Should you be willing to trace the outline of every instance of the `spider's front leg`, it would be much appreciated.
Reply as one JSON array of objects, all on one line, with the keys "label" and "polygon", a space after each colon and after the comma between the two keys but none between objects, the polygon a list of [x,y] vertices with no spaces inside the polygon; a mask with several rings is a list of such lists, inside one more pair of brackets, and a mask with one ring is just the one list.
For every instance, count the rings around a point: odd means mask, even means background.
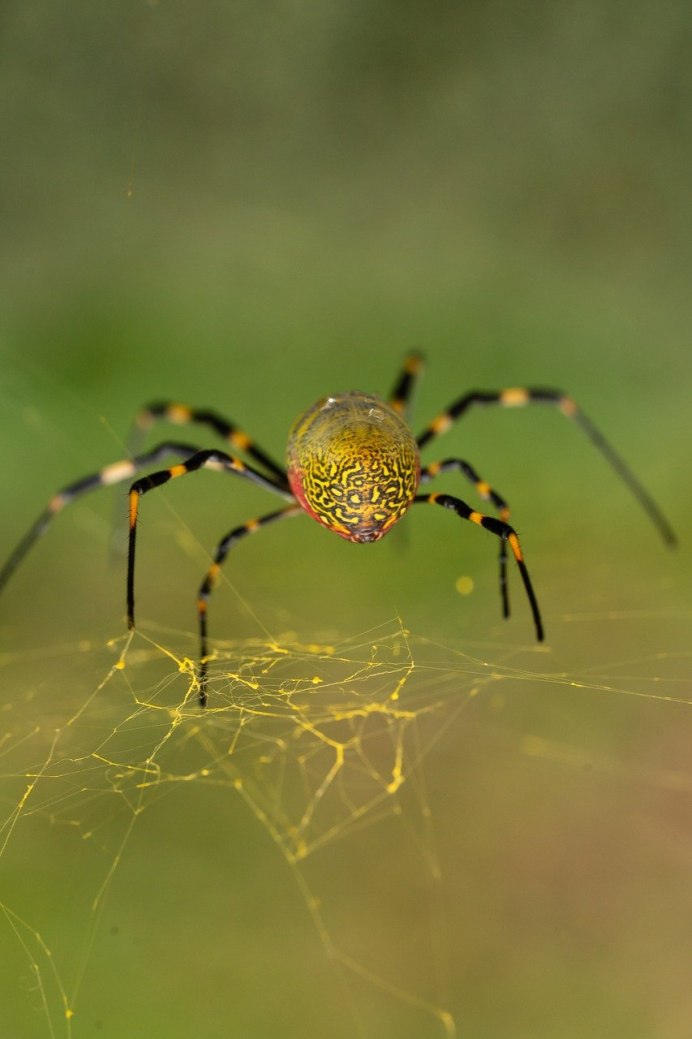
[{"label": "spider's front leg", "polygon": [[227,447],[244,453],[257,463],[278,483],[287,490],[287,483],[285,470],[239,426],[214,410],[207,408],[198,408],[174,401],[159,401],[147,405],[138,412],[128,439],[131,454],[136,453],[140,448],[143,437],[157,421],[163,421],[180,426],[196,424],[209,428],[226,442]]},{"label": "spider's front leg", "polygon": [[447,494],[433,493],[428,495],[417,495],[414,499],[414,503],[426,503],[438,505],[454,512],[461,518],[472,522],[489,531],[509,545],[520,572],[532,613],[537,641],[544,641],[544,631],[540,611],[525,562],[516,531],[505,521],[479,513],[462,500]]},{"label": "spider's front leg", "polygon": [[168,455],[183,458],[193,457],[199,450],[198,446],[172,441],[164,441],[145,453],[113,463],[64,487],[52,497],[48,504],[14,549],[0,571],[0,592],[4,586],[38,539],[44,535],[56,517],[69,505],[83,496],[102,487],[112,486],[131,479],[139,471],[145,467],[161,461]]},{"label": "spider's front leg", "polygon": [[[451,458],[430,464],[421,470],[420,482],[423,483],[435,478],[440,474],[452,471],[461,472],[474,486],[478,494],[483,500],[491,502],[498,512],[500,520],[507,524],[510,513],[509,506],[505,499],[486,482],[468,462],[457,458]],[[499,578],[503,617],[507,618],[510,614],[507,574],[507,538],[501,538],[499,552]]]},{"label": "spider's front leg", "polygon": [[672,547],[678,542],[669,522],[658,505],[624,460],[602,433],[578,406],[573,399],[558,389],[513,387],[494,391],[472,391],[455,400],[445,411],[440,413],[416,439],[419,449],[448,430],[473,407],[499,406],[505,408],[519,408],[531,405],[548,405],[556,408],[579,427],[610,465],[613,471],[629,489],[656,527],[665,542]]},{"label": "spider's front leg", "polygon": [[423,369],[423,356],[417,352],[411,352],[406,358],[402,369],[389,397],[389,406],[400,415],[406,419],[412,393]]}]

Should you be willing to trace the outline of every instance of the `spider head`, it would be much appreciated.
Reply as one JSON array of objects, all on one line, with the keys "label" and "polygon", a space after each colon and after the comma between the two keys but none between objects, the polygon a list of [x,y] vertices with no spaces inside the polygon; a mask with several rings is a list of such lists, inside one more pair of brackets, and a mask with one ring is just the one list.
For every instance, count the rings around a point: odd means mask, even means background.
[{"label": "spider head", "polygon": [[376,397],[360,393],[350,393],[320,400],[297,420],[289,438],[287,463],[290,486],[297,500],[309,515],[347,540],[363,544],[380,540],[403,515],[413,500],[419,482],[420,466],[417,445],[408,427],[396,412]]}]

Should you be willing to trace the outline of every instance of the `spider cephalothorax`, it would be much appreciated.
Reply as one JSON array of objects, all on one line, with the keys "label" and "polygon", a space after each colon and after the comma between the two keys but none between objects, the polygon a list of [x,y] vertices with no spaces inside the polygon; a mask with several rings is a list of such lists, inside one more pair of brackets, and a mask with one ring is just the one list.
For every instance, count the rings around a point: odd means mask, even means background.
[{"label": "spider cephalothorax", "polygon": [[414,500],[420,477],[419,453],[416,442],[407,425],[396,411],[375,396],[353,392],[321,399],[295,422],[290,434],[287,451],[288,477],[291,490],[304,509],[319,522],[348,540],[361,543],[377,541],[400,519]]},{"label": "spider cephalothorax", "polygon": [[[198,593],[197,606],[200,638],[199,701],[205,704],[208,666],[207,603],[231,546],[275,520],[305,513],[349,541],[360,543],[379,540],[399,520],[413,503],[434,503],[487,530],[500,540],[500,586],[503,616],[510,615],[506,575],[507,547],[515,559],[529,603],[537,639],[543,639],[542,621],[517,534],[509,522],[509,504],[467,461],[454,457],[420,468],[419,450],[447,430],[472,406],[498,405],[511,408],[535,403],[552,404],[580,426],[631,490],[669,544],[676,542],[672,529],[653,500],[619,456],[568,395],[557,390],[514,388],[495,391],[473,391],[458,398],[414,439],[405,419],[411,392],[422,365],[419,355],[409,355],[387,403],[372,395],[354,392],[322,399],[299,418],[290,434],[287,452],[287,472],[239,428],[214,411],[170,402],[151,404],[137,415],[136,432],[140,438],[157,418],[179,426],[196,423],[207,427],[255,464],[218,449],[207,449],[169,439],[140,454],[133,443],[131,456],[63,488],[51,500],[0,570],[0,590],[26,553],[65,506],[88,491],[127,480],[171,456],[180,461],[134,480],[129,489],[129,540],[127,578],[127,612],[129,628],[134,628],[135,545],[141,496],[176,478],[204,468],[242,477],[284,498],[286,505],[231,529],[219,542]],[[457,496],[444,493],[416,494],[418,486],[446,472],[463,476],[496,513],[493,517],[476,510]]]}]

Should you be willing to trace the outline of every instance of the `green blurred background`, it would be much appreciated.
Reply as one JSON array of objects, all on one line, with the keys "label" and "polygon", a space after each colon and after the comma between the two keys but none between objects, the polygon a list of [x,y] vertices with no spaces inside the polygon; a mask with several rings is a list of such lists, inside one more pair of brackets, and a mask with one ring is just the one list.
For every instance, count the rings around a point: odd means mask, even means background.
[{"label": "green blurred background", "polygon": [[[168,397],[218,408],[281,457],[289,424],[317,396],[349,388],[387,393],[406,351],[420,348],[429,364],[415,404],[421,425],[466,388],[554,384],[570,392],[616,444],[670,516],[683,546],[670,554],[581,434],[551,411],[478,413],[427,453],[469,459],[510,500],[546,617],[548,652],[535,654],[527,609],[514,579],[512,622],[499,622],[494,543],[436,510],[420,510],[383,546],[352,547],[302,519],[273,528],[239,550],[212,605],[211,634],[228,639],[294,630],[302,638],[349,638],[398,616],[417,637],[436,640],[451,718],[424,765],[441,880],[382,823],[310,862],[310,887],[358,964],[454,1013],[462,1036],[676,1037],[690,1034],[689,753],[689,468],[691,169],[690,11],[687,3],[305,3],[38,3],[4,3],[0,16],[2,91],[0,381],[5,500],[0,532],[8,550],[55,489],[121,456],[131,416],[143,402]],[[127,843],[103,912],[91,912],[91,898],[116,856],[118,828],[100,843],[78,840],[91,811],[77,793],[64,814],[75,821],[71,842],[48,812],[24,812],[6,847],[1,900],[42,932],[71,992],[76,963],[86,962],[73,1036],[427,1036],[442,1034],[439,1022],[373,985],[353,982],[351,1001],[343,993],[292,877],[267,835],[230,791],[191,783],[144,814]],[[62,517],[15,578],[2,603],[7,733],[13,752],[3,802],[8,816],[32,772],[47,758],[51,732],[87,701],[108,666],[102,654],[71,654],[81,640],[97,648],[123,631],[123,563],[107,558],[113,510],[123,491],[90,498]],[[232,525],[273,506],[260,491],[204,473],[144,501],[138,577],[140,620],[165,626],[171,651],[193,653],[194,595],[211,547]],[[21,947],[9,926],[0,937],[2,1034],[17,1039],[67,1034],[59,1010],[43,1018]],[[501,682],[457,716],[453,681],[459,652],[555,677]],[[159,730],[145,720],[138,761],[149,754]],[[132,707],[115,698],[104,732]],[[459,575],[473,577],[473,596],[454,592]],[[79,753],[96,752],[87,722]],[[652,692],[680,697],[688,706],[652,699]]]}]

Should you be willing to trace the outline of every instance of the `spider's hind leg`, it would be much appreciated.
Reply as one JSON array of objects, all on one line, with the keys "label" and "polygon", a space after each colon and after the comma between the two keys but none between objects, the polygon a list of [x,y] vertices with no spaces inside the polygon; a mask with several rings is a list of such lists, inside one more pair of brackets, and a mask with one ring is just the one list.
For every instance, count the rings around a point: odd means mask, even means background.
[{"label": "spider's hind leg", "polygon": [[264,526],[274,521],[303,512],[300,506],[295,505],[274,511],[259,518],[248,521],[230,531],[219,543],[215,551],[212,563],[207,571],[198,593],[197,605],[200,643],[198,675],[200,704],[204,707],[207,701],[207,683],[209,658],[207,616],[207,606],[209,597],[218,581],[222,565],[231,547],[248,535],[255,533]]},{"label": "spider's hind leg", "polygon": [[522,579],[532,614],[537,640],[544,641],[544,631],[540,611],[516,532],[509,524],[497,518],[487,516],[473,509],[465,502],[458,498],[445,494],[434,493],[427,495],[419,495],[414,498],[414,503],[426,503],[439,505],[456,513],[460,518],[471,521],[489,531],[507,543],[514,557]]},{"label": "spider's hind leg", "polygon": [[[421,470],[420,479],[421,483],[425,483],[441,474],[455,470],[462,473],[474,486],[478,494],[483,500],[491,502],[497,511],[499,519],[505,524],[509,521],[510,511],[508,503],[488,482],[482,479],[471,464],[459,458],[450,458],[445,460],[429,464]],[[503,617],[508,618],[510,614],[508,581],[507,576],[507,542],[506,538],[501,538],[499,548],[499,582]]]}]

